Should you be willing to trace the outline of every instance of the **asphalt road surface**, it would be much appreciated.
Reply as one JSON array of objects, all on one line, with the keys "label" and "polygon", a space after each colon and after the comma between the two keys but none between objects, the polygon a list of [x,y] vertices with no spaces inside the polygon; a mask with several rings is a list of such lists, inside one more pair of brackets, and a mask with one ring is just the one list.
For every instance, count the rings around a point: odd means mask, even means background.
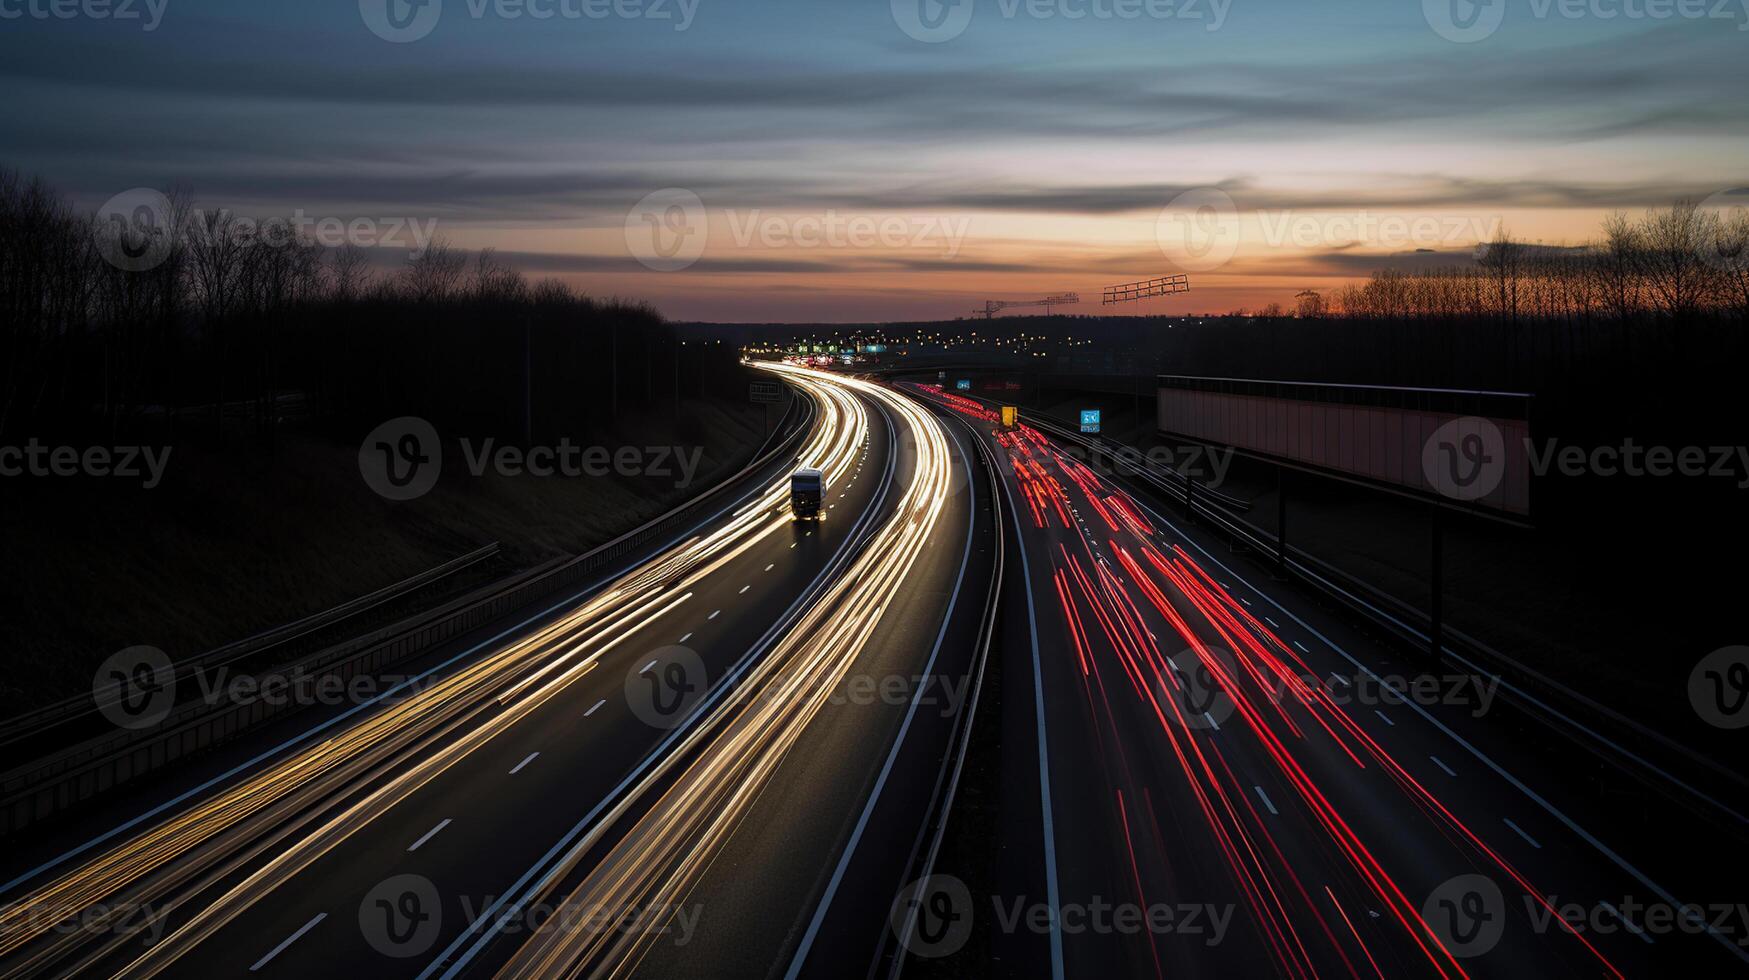
[{"label": "asphalt road surface", "polygon": [[1001,820],[956,828],[960,843],[914,896],[923,920],[907,941],[903,970],[913,976],[1130,976],[1583,977],[1664,974],[1723,976],[1745,972],[1743,906],[1716,899],[1741,890],[1740,860],[1723,853],[1710,889],[1672,895],[1670,877],[1627,860],[1612,807],[1581,798],[1560,769],[1497,723],[1503,709],[1483,678],[1432,674],[1354,631],[1283,584],[1245,570],[1218,540],[1135,495],[1033,429],[1003,432],[987,405],[930,387],[913,389],[966,415],[1000,452],[1018,575],[1004,614],[1002,719],[991,735],[999,756],[981,812]]},{"label": "asphalt road surface", "polygon": [[[969,468],[932,412],[873,386],[805,371],[783,371],[821,409],[796,463],[777,469],[690,534],[576,600],[502,629],[439,663],[410,688],[296,732],[225,773],[162,800],[136,796],[139,813],[77,822],[13,857],[0,930],[0,966],[8,975],[77,973],[90,976],[341,975],[403,976],[624,973],[654,949],[730,943],[737,914],[707,873],[719,855],[755,847],[737,837],[759,805],[820,786],[816,879],[829,874],[846,840],[832,828],[854,821],[873,785],[849,773],[880,771],[917,691],[896,690],[871,702],[858,693],[866,679],[928,677],[931,651],[918,638],[940,632],[973,549]],[[796,523],[787,512],[787,472],[797,464],[824,468],[829,488],[824,521]],[[763,974],[785,947],[773,941],[747,970]]]}]

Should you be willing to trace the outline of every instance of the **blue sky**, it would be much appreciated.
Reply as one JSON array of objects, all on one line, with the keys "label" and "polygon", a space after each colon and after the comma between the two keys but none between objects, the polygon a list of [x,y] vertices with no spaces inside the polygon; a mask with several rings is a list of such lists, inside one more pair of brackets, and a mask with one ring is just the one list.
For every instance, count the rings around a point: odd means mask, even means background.
[{"label": "blue sky", "polygon": [[[1180,308],[1213,310],[1289,296],[1419,252],[1466,254],[1478,229],[1504,226],[1526,238],[1575,243],[1611,208],[1638,209],[1749,184],[1749,17],[1739,2],[1502,0],[1438,10],[1418,0],[1306,2],[1283,0],[972,0],[931,8],[951,30],[938,44],[914,39],[919,0],[617,0],[556,0],[431,0],[436,22],[415,41],[392,44],[369,29],[372,1],[239,2],[131,0],[139,19],[33,17],[48,0],[0,0],[0,71],[10,97],[0,104],[0,162],[42,176],[93,208],[126,188],[186,186],[200,203],[254,213],[433,220],[458,245],[494,245],[531,270],[568,276],[594,291],[649,298],[676,317],[855,319],[955,314],[968,298],[1076,288],[1172,269],[1157,240],[1162,209],[1181,194],[1211,188],[1229,196],[1243,226],[1234,258],[1203,274]],[[705,254],[680,271],[651,271],[627,245],[641,200],[665,188],[685,188],[703,203]],[[798,242],[797,230],[858,220],[898,221],[916,232],[869,245]],[[1466,44],[1441,36],[1439,19],[1474,15],[1498,28]],[[1387,216],[1423,221],[1434,233],[1374,234]]]}]

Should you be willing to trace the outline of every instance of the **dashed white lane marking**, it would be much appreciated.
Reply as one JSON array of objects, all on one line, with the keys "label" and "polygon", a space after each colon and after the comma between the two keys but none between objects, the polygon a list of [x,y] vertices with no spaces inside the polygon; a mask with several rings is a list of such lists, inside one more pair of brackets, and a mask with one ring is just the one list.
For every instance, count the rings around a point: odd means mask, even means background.
[{"label": "dashed white lane marking", "polygon": [[640,671],[640,675],[647,673],[657,665],[658,660],[652,660],[643,667]]},{"label": "dashed white lane marking", "polygon": [[251,972],[258,971],[294,942],[305,934],[326,917],[326,912],[318,914],[250,967]]},{"label": "dashed white lane marking", "polygon": [[750,589],[750,585],[748,586],[744,586],[740,589],[738,594],[745,594]]},{"label": "dashed white lane marking", "polygon": [[411,853],[415,851],[446,827],[453,821],[449,818],[445,818],[422,836],[406,849],[407,853]]},{"label": "dashed white lane marking", "polygon": [[1292,644],[1304,653],[1310,653],[1309,649],[1303,644],[1300,641],[1294,640]]},{"label": "dashed white lane marking", "polygon": [[1503,818],[1505,824],[1521,837],[1535,849],[1541,849],[1541,845],[1533,838],[1509,818]]},{"label": "dashed white lane marking", "polygon": [[767,565],[764,570],[765,572],[769,572],[775,567],[774,563]]},{"label": "dashed white lane marking", "polygon": [[680,638],[678,642],[680,644],[684,644],[694,635],[691,631]]},{"label": "dashed white lane marking", "polygon": [[1220,731],[1220,726],[1214,720],[1209,713],[1205,712],[1203,716],[1208,723],[1213,729],[1215,731]]},{"label": "dashed white lane marking", "polygon": [[532,753],[523,760],[514,768],[508,773],[513,775],[518,773],[541,754],[537,751]]},{"label": "dashed white lane marking", "polygon": [[1333,672],[1331,675],[1331,679],[1345,686],[1352,687],[1352,682],[1342,675]]},{"label": "dashed white lane marking", "polygon": [[1430,756],[1429,758],[1442,770],[1450,777],[1456,778],[1456,773],[1446,764],[1436,756]]},{"label": "dashed white lane marking", "polygon": [[1375,714],[1389,726],[1395,727],[1395,723],[1386,715],[1381,710],[1375,709]]},{"label": "dashed white lane marking", "polygon": [[719,609],[712,612],[707,619],[714,620],[720,614],[721,610]]},{"label": "dashed white lane marking", "polygon": [[1264,790],[1261,786],[1254,786],[1254,788],[1271,815],[1279,815],[1277,810]]},{"label": "dashed white lane marking", "polygon": [[589,717],[606,703],[605,699],[599,701],[585,712],[585,717]]},{"label": "dashed white lane marking", "polygon": [[1280,629],[1279,624],[1269,617],[1265,615],[1264,619],[1273,629]]},{"label": "dashed white lane marking", "polygon": [[789,546],[789,548],[793,550],[796,546],[796,543],[792,542]]},{"label": "dashed white lane marking", "polygon": [[1253,604],[1248,600],[1241,596],[1239,598],[1241,602],[1250,607]]}]

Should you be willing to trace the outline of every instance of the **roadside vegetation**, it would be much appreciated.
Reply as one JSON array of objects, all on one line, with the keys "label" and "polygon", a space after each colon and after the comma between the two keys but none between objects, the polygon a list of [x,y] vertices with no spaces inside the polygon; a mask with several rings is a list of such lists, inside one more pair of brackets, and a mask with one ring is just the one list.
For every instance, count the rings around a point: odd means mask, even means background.
[{"label": "roadside vegetation", "polygon": [[[689,339],[647,305],[581,295],[560,281],[529,281],[486,251],[471,255],[436,239],[407,262],[382,270],[364,249],[326,247],[225,211],[202,211],[188,194],[171,194],[174,235],[104,227],[39,181],[0,170],[0,447],[147,447],[169,453],[160,484],[118,477],[0,476],[0,537],[12,557],[0,572],[0,618],[8,627],[8,676],[0,682],[0,708],[12,709],[77,693],[106,655],[142,643],[186,657],[394,583],[495,540],[504,558],[481,575],[501,575],[608,541],[739,468],[765,438],[765,407],[747,404],[746,376],[731,347]],[[569,477],[470,472],[459,441],[489,441],[497,447],[672,447],[699,455],[688,486],[674,473]],[[427,495],[405,503],[383,499],[360,478],[360,443],[374,427],[406,415],[428,420],[445,444],[443,477]],[[117,251],[152,262],[111,261]]]}]

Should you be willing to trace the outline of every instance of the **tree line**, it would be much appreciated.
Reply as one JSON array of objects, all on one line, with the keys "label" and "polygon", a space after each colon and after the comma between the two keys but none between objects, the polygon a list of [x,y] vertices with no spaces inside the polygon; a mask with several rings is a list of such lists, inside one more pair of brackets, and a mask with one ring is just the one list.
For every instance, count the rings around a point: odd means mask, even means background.
[{"label": "tree line", "polygon": [[682,397],[731,391],[734,372],[721,370],[732,351],[684,343],[674,328],[646,304],[588,297],[557,280],[531,281],[487,249],[471,254],[434,237],[395,269],[378,269],[367,247],[323,244],[291,223],[196,207],[192,193],[176,189],[119,218],[81,211],[42,181],[0,168],[0,441],[59,434],[72,438],[117,439],[136,433],[265,445],[288,416],[307,414],[349,429],[397,414],[421,414],[445,429],[530,439],[571,435],[608,425],[624,412],[677,412]]},{"label": "tree line", "polygon": [[1749,321],[1749,209],[1722,213],[1689,201],[1633,218],[1619,211],[1606,217],[1599,241],[1577,247],[1549,247],[1519,242],[1504,234],[1478,248],[1475,262],[1417,271],[1387,270],[1374,273],[1368,282],[1341,287],[1324,305],[1321,315],[1390,319],[1473,318],[1583,322],[1609,320],[1670,326],[1709,317],[1732,316]]}]

